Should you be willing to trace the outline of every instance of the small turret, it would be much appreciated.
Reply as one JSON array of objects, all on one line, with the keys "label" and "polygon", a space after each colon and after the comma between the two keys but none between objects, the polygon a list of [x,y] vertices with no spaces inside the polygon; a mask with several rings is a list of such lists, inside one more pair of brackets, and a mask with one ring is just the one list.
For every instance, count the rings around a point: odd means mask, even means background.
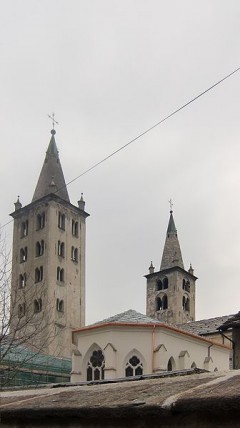
[{"label": "small turret", "polygon": [[16,211],[21,208],[22,208],[22,205],[19,199],[19,195],[18,198],[16,202],[14,203],[15,207],[15,211]]},{"label": "small turret", "polygon": [[78,202],[78,207],[82,210],[84,210],[85,206],[85,201],[83,199],[83,193],[81,193],[81,197],[79,201]]},{"label": "small turret", "polygon": [[149,267],[149,274],[150,274],[154,273],[155,267],[153,265],[152,260],[151,263]]}]

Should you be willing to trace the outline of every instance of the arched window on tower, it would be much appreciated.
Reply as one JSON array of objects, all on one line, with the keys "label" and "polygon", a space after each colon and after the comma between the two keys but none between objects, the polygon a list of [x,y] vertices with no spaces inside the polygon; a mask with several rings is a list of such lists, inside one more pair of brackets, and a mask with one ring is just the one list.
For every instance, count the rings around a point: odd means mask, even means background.
[{"label": "arched window on tower", "polygon": [[184,290],[188,292],[190,292],[190,284],[189,280],[185,279],[183,279],[182,284],[183,291]]},{"label": "arched window on tower", "polygon": [[76,248],[72,246],[71,251],[71,260],[75,262],[79,261],[78,260],[78,248]]},{"label": "arched window on tower", "polygon": [[167,295],[164,295],[162,298],[162,309],[164,310],[168,308],[168,300]]},{"label": "arched window on tower", "polygon": [[23,248],[21,248],[20,251],[20,263],[24,263],[27,259],[27,247]]},{"label": "arched window on tower", "polygon": [[39,213],[37,216],[36,223],[36,230],[39,230],[44,228],[45,226],[45,212],[41,212],[43,213]]},{"label": "arched window on tower", "polygon": [[126,365],[125,371],[125,375],[126,377],[142,375],[143,373],[143,365],[139,358],[135,355],[133,355],[129,360]]},{"label": "arched window on tower", "polygon": [[56,307],[57,311],[63,313],[64,311],[64,301],[59,299],[57,299],[56,303]]},{"label": "arched window on tower", "polygon": [[58,244],[58,255],[61,257],[65,257],[65,245],[63,241],[62,243],[59,239]]},{"label": "arched window on tower", "polygon": [[62,230],[65,230],[65,215],[63,213],[59,212],[58,215],[58,228]]},{"label": "arched window on tower", "polygon": [[59,267],[57,269],[57,281],[64,282],[64,269]]},{"label": "arched window on tower", "polygon": [[76,237],[78,237],[78,222],[74,220],[72,220],[72,235]]},{"label": "arched window on tower", "polygon": [[166,276],[163,280],[163,288],[166,289],[168,288],[168,279]]},{"label": "arched window on tower", "polygon": [[162,310],[162,301],[160,297],[157,297],[156,300],[156,311]]},{"label": "arched window on tower", "polygon": [[35,269],[35,283],[41,282],[43,279],[43,266],[39,266],[41,267]]},{"label": "arched window on tower", "polygon": [[101,380],[104,379],[104,375],[105,361],[104,356],[101,349],[98,350],[94,350],[91,356],[87,365],[87,381],[97,380]]},{"label": "arched window on tower", "polygon": [[41,298],[39,299],[34,300],[34,313],[38,313],[42,311],[42,300]]},{"label": "arched window on tower", "polygon": [[190,301],[188,297],[187,296],[183,296],[182,303],[182,309],[187,312],[189,312],[190,308]]},{"label": "arched window on tower", "polygon": [[156,290],[159,291],[163,289],[163,285],[161,280],[157,280],[156,286]]},{"label": "arched window on tower", "polygon": [[38,241],[36,244],[36,257],[39,257],[43,255],[44,253],[44,240],[40,240],[42,241]]},{"label": "arched window on tower", "polygon": [[28,220],[27,220],[21,223],[21,238],[26,237],[28,234]]},{"label": "arched window on tower", "polygon": [[20,274],[19,277],[19,288],[24,288],[26,286],[27,276],[25,272],[24,274]]}]

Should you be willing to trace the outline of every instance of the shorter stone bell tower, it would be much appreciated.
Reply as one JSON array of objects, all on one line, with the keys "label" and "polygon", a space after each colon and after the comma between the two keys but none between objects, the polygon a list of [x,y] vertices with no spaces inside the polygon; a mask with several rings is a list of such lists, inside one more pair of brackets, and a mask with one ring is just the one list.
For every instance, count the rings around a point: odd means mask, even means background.
[{"label": "shorter stone bell tower", "polygon": [[195,282],[197,278],[194,276],[194,272],[191,265],[188,271],[185,270],[183,262],[172,210],[170,210],[170,216],[160,269],[157,273],[151,262],[149,269],[149,274],[146,275],[147,281],[147,291],[146,314],[151,317],[170,324],[180,324],[195,320]]}]

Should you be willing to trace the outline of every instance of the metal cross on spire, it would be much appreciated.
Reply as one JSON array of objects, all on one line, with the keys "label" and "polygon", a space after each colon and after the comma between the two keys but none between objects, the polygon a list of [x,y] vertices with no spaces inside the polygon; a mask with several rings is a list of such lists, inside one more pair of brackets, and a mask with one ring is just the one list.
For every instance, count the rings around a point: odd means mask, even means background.
[{"label": "metal cross on spire", "polygon": [[170,212],[172,212],[173,207],[173,203],[171,198],[169,201],[170,207]]},{"label": "metal cross on spire", "polygon": [[55,119],[55,115],[53,112],[51,117],[51,115],[48,115],[48,116],[52,121],[52,125],[54,130],[54,128],[55,124],[59,124]]}]

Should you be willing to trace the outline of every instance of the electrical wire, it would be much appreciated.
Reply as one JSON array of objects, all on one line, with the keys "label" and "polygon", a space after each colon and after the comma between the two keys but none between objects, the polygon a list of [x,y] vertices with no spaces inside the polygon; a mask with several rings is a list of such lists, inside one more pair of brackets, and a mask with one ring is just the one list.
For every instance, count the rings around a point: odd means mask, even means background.
[{"label": "electrical wire", "polygon": [[[161,124],[169,119],[188,106],[207,93],[217,86],[236,73],[240,70],[240,66],[230,73],[200,93],[178,108],[144,131],[131,140],[96,163],[71,180],[64,186],[63,186],[53,193],[57,193],[91,171],[115,155],[126,148],[133,143],[157,127]],[[0,226],[0,230],[14,221],[11,219],[10,221]]]}]

